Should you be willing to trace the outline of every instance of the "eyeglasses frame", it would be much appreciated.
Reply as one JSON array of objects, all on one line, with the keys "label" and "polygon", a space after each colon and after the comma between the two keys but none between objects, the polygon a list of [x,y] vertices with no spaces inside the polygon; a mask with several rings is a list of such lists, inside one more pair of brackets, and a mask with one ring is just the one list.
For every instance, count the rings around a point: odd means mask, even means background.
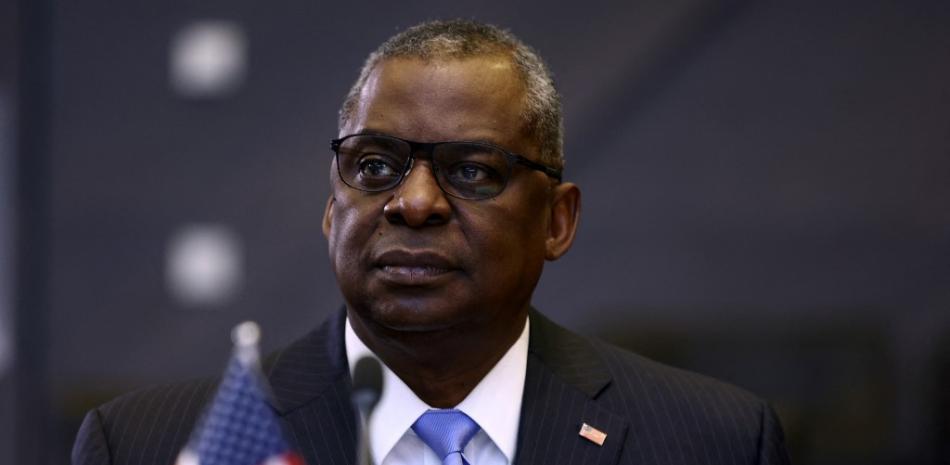
[{"label": "eyeglasses frame", "polygon": [[[427,159],[432,163],[434,150],[440,145],[461,143],[487,147],[497,151],[505,155],[509,165],[509,174],[505,179],[505,184],[497,193],[489,197],[479,198],[467,198],[450,193],[440,184],[438,176],[435,176],[436,182],[444,193],[453,197],[469,200],[487,200],[501,194],[505,189],[511,177],[510,169],[513,164],[518,164],[543,173],[560,183],[562,179],[562,170],[549,167],[490,143],[477,141],[465,141],[419,142],[383,134],[365,133],[358,133],[331,140],[330,148],[333,151],[339,177],[347,186],[365,192],[384,192],[398,187],[405,179],[411,171],[418,152],[426,155],[423,159]],[[343,142],[351,138],[359,136],[369,136],[395,140],[406,144],[410,147],[409,156],[397,182],[390,187],[384,189],[372,190],[351,185],[345,178],[340,170],[339,150]]]}]

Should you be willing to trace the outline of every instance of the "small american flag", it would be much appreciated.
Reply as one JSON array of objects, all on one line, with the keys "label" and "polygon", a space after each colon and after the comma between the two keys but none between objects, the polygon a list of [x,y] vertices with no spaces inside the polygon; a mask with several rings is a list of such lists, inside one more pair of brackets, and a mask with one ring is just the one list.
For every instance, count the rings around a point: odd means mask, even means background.
[{"label": "small american flag", "polygon": [[291,450],[283,435],[277,416],[266,401],[269,390],[258,366],[257,342],[259,331],[254,323],[243,323],[234,330],[235,350],[216,394],[201,420],[193,431],[188,444],[179,456],[175,465],[304,465],[303,460]]},{"label": "small american flag", "polygon": [[591,426],[586,423],[583,423],[579,432],[580,436],[598,445],[599,446],[603,446],[607,436],[607,434],[603,432],[598,429]]}]

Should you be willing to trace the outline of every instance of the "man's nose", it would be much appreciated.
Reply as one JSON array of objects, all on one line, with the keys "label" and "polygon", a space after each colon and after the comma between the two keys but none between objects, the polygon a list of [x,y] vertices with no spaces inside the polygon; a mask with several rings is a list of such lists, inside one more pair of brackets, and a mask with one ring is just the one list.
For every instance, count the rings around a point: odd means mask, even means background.
[{"label": "man's nose", "polygon": [[439,186],[429,163],[416,160],[412,168],[403,180],[400,185],[395,188],[392,199],[384,207],[384,215],[390,223],[399,224],[404,224],[411,227],[419,227],[443,224],[448,221],[451,214],[451,206],[445,194]]}]

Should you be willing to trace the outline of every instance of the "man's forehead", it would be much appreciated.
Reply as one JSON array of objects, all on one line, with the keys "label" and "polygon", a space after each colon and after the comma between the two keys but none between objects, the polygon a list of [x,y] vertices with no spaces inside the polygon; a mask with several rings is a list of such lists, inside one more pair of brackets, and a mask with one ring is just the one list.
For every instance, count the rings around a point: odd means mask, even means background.
[{"label": "man's forehead", "polygon": [[508,145],[522,133],[525,86],[510,57],[501,54],[448,59],[392,58],[381,61],[370,74],[362,89],[355,113],[344,132],[350,133],[368,130],[383,131],[396,131],[395,135],[419,140],[480,139]]},{"label": "man's forehead", "polygon": [[363,99],[379,91],[378,86],[384,81],[391,91],[418,92],[412,97],[419,97],[439,91],[450,91],[460,94],[467,94],[480,91],[504,91],[512,93],[522,93],[525,87],[514,63],[508,55],[493,54],[458,58],[433,58],[397,57],[381,60],[370,73],[361,93]]}]

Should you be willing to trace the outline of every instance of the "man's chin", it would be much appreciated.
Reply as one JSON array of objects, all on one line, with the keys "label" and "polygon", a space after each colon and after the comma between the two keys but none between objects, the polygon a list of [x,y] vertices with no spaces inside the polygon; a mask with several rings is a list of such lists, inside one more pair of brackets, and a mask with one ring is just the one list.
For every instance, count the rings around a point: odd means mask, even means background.
[{"label": "man's chin", "polygon": [[463,324],[473,316],[448,304],[440,305],[433,305],[429,302],[425,305],[402,304],[390,301],[386,305],[372,306],[366,311],[358,311],[358,316],[367,324],[386,332],[397,333],[419,333],[448,331]]}]

